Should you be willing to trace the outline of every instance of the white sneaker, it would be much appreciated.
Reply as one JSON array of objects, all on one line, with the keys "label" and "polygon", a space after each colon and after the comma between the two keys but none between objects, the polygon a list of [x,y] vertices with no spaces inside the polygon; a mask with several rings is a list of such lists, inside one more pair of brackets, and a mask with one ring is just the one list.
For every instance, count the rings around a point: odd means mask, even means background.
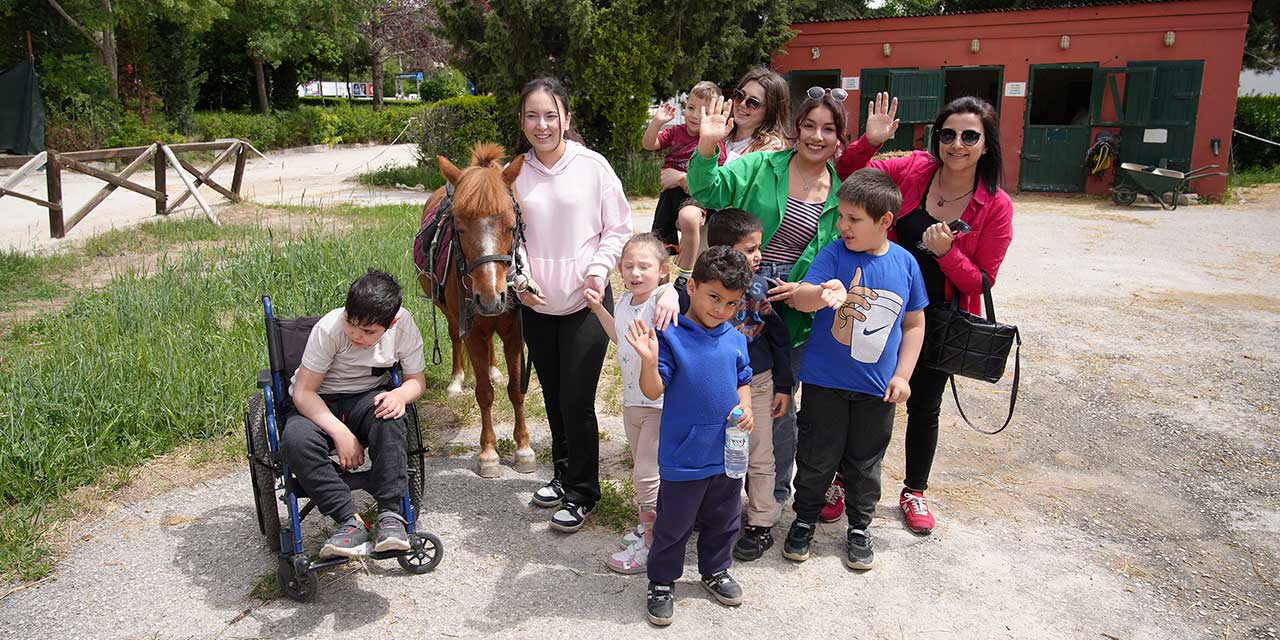
[{"label": "white sneaker", "polygon": [[634,545],[613,554],[606,562],[609,569],[617,573],[630,575],[646,572],[648,550],[642,539]]},{"label": "white sneaker", "polygon": [[624,549],[634,546],[635,544],[643,539],[645,532],[645,525],[639,522],[633,530],[625,534],[620,540],[620,544]]}]

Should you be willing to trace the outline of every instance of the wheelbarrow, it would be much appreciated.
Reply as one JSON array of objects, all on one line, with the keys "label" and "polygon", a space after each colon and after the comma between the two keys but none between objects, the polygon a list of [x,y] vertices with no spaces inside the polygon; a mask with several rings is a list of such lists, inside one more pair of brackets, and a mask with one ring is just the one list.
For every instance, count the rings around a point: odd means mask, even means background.
[{"label": "wheelbarrow", "polygon": [[1126,206],[1133,204],[1139,194],[1147,195],[1165,210],[1176,210],[1181,195],[1187,191],[1192,180],[1213,176],[1227,176],[1225,172],[1214,172],[1220,165],[1207,165],[1185,173],[1173,170],[1132,163],[1121,163],[1115,186],[1113,188],[1113,200],[1117,205]]}]

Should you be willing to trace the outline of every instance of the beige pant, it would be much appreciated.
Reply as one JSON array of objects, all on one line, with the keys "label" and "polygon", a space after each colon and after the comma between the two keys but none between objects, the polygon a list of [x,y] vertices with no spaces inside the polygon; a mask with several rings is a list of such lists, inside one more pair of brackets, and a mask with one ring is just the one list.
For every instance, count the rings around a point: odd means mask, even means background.
[{"label": "beige pant", "polygon": [[638,406],[625,406],[623,412],[624,429],[631,449],[633,462],[633,481],[637,506],[642,510],[655,508],[659,486],[658,447],[661,416],[662,410],[656,407]]},{"label": "beige pant", "polygon": [[752,402],[753,426],[749,442],[747,484],[748,493],[747,506],[747,525],[768,527],[772,525],[772,515],[776,504],[774,495],[775,473],[775,463],[773,449],[771,406],[774,395],[772,371],[767,371],[754,375],[750,385]]}]

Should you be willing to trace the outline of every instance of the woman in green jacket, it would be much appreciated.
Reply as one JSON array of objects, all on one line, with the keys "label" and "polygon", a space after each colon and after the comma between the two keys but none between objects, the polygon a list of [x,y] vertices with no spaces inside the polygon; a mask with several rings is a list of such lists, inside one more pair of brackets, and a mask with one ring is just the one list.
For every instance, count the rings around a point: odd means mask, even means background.
[{"label": "woman in green jacket", "polygon": [[[782,151],[753,153],[718,167],[718,145],[732,130],[731,104],[718,97],[702,115],[698,151],[690,158],[686,180],[692,197],[710,209],[734,207],[747,211],[759,219],[763,225],[761,275],[780,281],[770,292],[770,301],[786,303],[818,251],[836,238],[837,198],[838,181],[832,162],[845,145],[847,115],[841,102],[848,96],[843,90],[813,87],[797,112],[795,148]],[[789,494],[794,462],[796,430],[796,404],[791,402],[785,414],[775,417],[773,436],[777,475],[775,523]],[[783,315],[792,336],[792,373],[797,373],[813,316],[787,307]]]}]

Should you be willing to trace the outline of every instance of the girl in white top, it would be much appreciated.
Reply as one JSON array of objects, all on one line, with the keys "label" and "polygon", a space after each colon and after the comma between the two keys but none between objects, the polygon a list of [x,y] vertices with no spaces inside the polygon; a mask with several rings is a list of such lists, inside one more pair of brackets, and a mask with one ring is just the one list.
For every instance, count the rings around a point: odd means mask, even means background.
[{"label": "girl in white top", "polygon": [[623,422],[633,459],[633,483],[635,487],[639,524],[634,532],[623,538],[624,549],[612,555],[606,562],[609,569],[625,574],[645,572],[648,549],[651,540],[659,484],[658,449],[662,399],[651,400],[644,396],[639,387],[641,362],[634,349],[627,341],[618,339],[636,319],[653,322],[659,298],[671,286],[658,283],[669,275],[670,267],[662,241],[651,232],[633,235],[624,247],[619,269],[627,290],[619,298],[613,315],[605,308],[601,295],[593,291],[585,292],[588,304],[611,340],[617,345],[617,356],[624,392]]}]

